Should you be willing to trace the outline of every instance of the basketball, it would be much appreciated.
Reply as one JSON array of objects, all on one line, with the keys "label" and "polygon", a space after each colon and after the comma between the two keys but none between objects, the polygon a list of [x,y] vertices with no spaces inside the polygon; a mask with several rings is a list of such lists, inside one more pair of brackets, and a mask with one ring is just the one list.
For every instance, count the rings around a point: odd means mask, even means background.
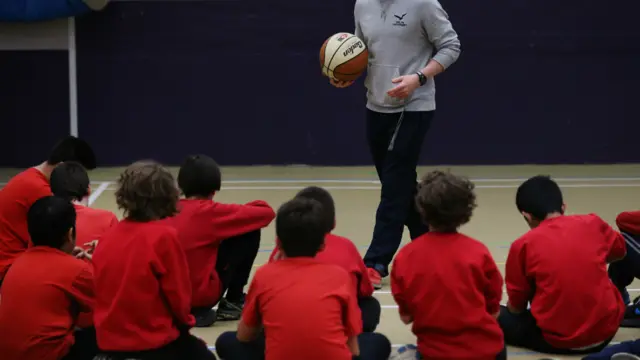
[{"label": "basketball", "polygon": [[320,64],[324,75],[330,78],[341,81],[354,81],[366,70],[368,62],[368,51],[363,40],[354,35],[349,33],[342,32],[333,35],[326,40],[322,46],[320,52]]}]

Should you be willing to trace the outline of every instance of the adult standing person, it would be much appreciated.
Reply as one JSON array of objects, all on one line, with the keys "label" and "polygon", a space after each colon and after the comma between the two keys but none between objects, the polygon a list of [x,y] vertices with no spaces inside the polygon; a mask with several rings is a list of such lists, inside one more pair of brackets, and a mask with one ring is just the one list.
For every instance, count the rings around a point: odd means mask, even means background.
[{"label": "adult standing person", "polygon": [[[413,199],[417,190],[417,176],[416,169],[423,141],[434,117],[436,107],[434,77],[441,73],[457,60],[460,53],[460,42],[447,14],[437,0],[356,0],[354,13],[357,36],[365,42],[369,51],[368,68],[365,83],[367,90],[367,135],[370,151],[382,186],[380,202],[376,214],[376,222],[371,243],[364,259],[375,288],[381,288],[381,278],[388,276],[388,266],[399,247],[405,224],[409,229],[412,240],[429,230],[421,221],[414,205]],[[330,81],[336,87],[348,87],[352,82]]]}]

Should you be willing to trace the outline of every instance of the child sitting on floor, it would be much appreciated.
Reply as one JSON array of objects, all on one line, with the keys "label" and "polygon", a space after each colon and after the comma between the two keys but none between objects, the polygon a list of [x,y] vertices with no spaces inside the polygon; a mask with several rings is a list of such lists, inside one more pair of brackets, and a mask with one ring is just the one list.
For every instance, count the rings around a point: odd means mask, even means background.
[{"label": "child sitting on floor", "polygon": [[73,203],[77,215],[76,222],[76,237],[78,246],[83,249],[84,253],[82,255],[90,257],[100,237],[118,222],[116,215],[110,211],[96,208],[91,208],[88,203],[91,192],[89,176],[84,167],[79,163],[71,161],[65,162],[56,167],[51,174],[50,181],[51,190],[55,196],[62,197]]},{"label": "child sitting on floor", "polygon": [[624,314],[625,307],[620,293],[608,277],[606,265],[625,257],[625,243],[623,237],[595,214],[565,216],[565,206],[559,186],[549,176],[535,176],[524,182],[517,190],[516,205],[531,230],[512,243],[506,263],[506,279],[508,298],[508,307],[502,307],[499,319],[507,344],[546,353],[569,354],[583,354],[600,351],[609,343],[617,331]]},{"label": "child sitting on floor", "polygon": [[237,332],[225,332],[216,341],[216,350],[223,360],[244,360],[261,359],[272,360],[293,359],[316,360],[348,360],[354,358],[369,360],[386,360],[390,353],[390,343],[384,336],[376,333],[362,333],[361,316],[354,287],[349,275],[344,269],[336,265],[324,263],[314,258],[322,248],[327,231],[326,213],[319,202],[310,199],[296,198],[280,206],[276,220],[276,232],[285,257],[278,261],[267,264],[258,269],[252,281]]},{"label": "child sitting on floor", "polygon": [[[381,308],[379,301],[373,297],[374,288],[368,276],[367,269],[361,256],[356,247],[351,240],[329,233],[335,228],[336,218],[334,201],[330,193],[323,188],[312,186],[301,190],[295,197],[316,200],[321,204],[325,213],[325,220],[328,231],[325,239],[324,248],[316,255],[315,259],[322,262],[339,265],[345,269],[350,275],[357,293],[359,306],[362,314],[363,324],[363,332],[374,332],[380,320]],[[269,263],[283,258],[283,253],[277,245],[270,255]],[[278,238],[275,245],[279,244]]]},{"label": "child sitting on floor", "polygon": [[[261,229],[269,225],[275,216],[275,212],[266,202],[258,200],[244,205],[219,203],[213,200],[214,196],[221,188],[221,173],[216,161],[205,155],[193,155],[186,159],[180,169],[178,177],[178,184],[185,198],[178,203],[179,212],[172,220],[178,230],[179,238],[187,259],[192,285],[192,313],[196,319],[196,327],[204,327],[212,325],[215,320],[236,320],[240,318],[244,301],[243,287],[247,284],[260,244]],[[217,313],[211,308],[219,302]],[[222,297],[226,290],[226,297]]]},{"label": "child sitting on floor", "polygon": [[0,317],[0,353],[1,359],[30,360],[92,360],[97,351],[96,337],[94,328],[76,329],[80,312],[90,312],[94,302],[94,289],[92,269],[89,264],[75,258],[71,254],[76,244],[76,212],[72,204],[65,199],[53,196],[48,196],[39,199],[28,209],[27,220],[29,234],[33,245],[14,261],[6,276],[1,292]]},{"label": "child sitting on floor", "polygon": [[625,240],[627,255],[621,260],[610,264],[608,272],[611,279],[621,293],[625,304],[629,304],[625,312],[625,315],[621,325],[623,327],[640,327],[640,297],[636,297],[632,302],[626,287],[630,285],[635,278],[640,278],[640,211],[627,211],[619,214],[616,219],[616,223]]},{"label": "child sitting on floor", "polygon": [[502,332],[497,322],[502,291],[503,279],[487,247],[482,243],[458,232],[459,227],[469,222],[476,204],[473,183],[466,179],[449,173],[434,171],[427,174],[420,183],[415,201],[418,211],[429,228],[429,232],[415,239],[400,250],[394,261],[391,274],[391,286],[393,296],[398,305],[401,320],[406,324],[412,324],[412,330],[418,339],[418,350],[422,357],[429,359],[453,359],[482,360],[507,359]]},{"label": "child sitting on floor", "polygon": [[57,166],[66,161],[79,161],[85,168],[92,169],[96,167],[96,160],[95,155],[88,143],[73,136],[69,136],[58,142],[52,150],[47,160],[40,164],[23,171],[11,179],[0,191],[0,286],[5,274],[15,259],[30,246],[30,241],[27,226],[27,212],[31,205],[37,200],[42,197],[51,195],[49,180],[51,173]]},{"label": "child sitting on floor", "polygon": [[184,359],[197,360],[216,359],[204,342],[190,334],[189,330],[195,323],[194,317],[190,314],[192,294],[187,262],[179,241],[177,230],[163,219],[176,215],[179,195],[174,178],[168,170],[155,162],[137,162],[126,168],[118,180],[118,188],[115,194],[117,206],[124,211],[124,219],[102,236],[93,256],[93,262],[95,270],[96,300],[94,319],[100,350],[110,359],[164,360]]}]

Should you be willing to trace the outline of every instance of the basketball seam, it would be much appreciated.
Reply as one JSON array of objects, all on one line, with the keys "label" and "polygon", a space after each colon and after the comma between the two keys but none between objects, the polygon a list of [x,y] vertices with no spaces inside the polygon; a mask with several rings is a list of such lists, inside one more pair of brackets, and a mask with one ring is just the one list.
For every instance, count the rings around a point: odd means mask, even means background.
[{"label": "basketball seam", "polygon": [[[348,40],[354,37],[356,37],[355,35],[351,35],[351,36],[345,39],[335,50],[332,56],[327,65],[327,69],[333,73],[335,72],[331,70],[331,63],[339,50]],[[326,52],[326,49],[325,50]],[[326,57],[326,54],[325,55]]]},{"label": "basketball seam", "polygon": [[[334,74],[349,75],[354,75],[359,74],[359,72],[349,73],[340,72],[336,72],[335,69],[332,71]],[[368,49],[365,47],[364,47],[361,52],[358,53],[351,59],[355,58],[363,53]],[[344,65],[342,64],[341,64],[337,66]]]}]

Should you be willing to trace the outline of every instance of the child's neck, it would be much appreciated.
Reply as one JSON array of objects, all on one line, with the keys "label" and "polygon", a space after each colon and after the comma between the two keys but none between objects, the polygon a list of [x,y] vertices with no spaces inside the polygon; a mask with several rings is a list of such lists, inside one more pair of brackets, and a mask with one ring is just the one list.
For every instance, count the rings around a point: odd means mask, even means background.
[{"label": "child's neck", "polygon": [[73,200],[72,203],[78,205],[84,206],[87,207],[89,206],[88,202],[88,198],[86,197],[81,200]]},{"label": "child's neck", "polygon": [[34,167],[36,169],[39,171],[48,179],[50,178],[51,174],[55,168],[55,166],[50,164],[46,161]]},{"label": "child's neck", "polygon": [[428,224],[429,232],[435,233],[446,234],[453,234],[458,232],[457,229],[447,229],[437,228],[433,226],[429,225]]},{"label": "child's neck", "polygon": [[187,197],[184,199],[189,200],[209,200],[209,201],[213,200],[214,194],[212,194],[208,196],[195,196]]},{"label": "child's neck", "polygon": [[559,212],[555,212],[553,213],[547,214],[547,217],[546,215],[545,220],[547,220],[555,218],[562,216],[563,216],[563,214]]}]

